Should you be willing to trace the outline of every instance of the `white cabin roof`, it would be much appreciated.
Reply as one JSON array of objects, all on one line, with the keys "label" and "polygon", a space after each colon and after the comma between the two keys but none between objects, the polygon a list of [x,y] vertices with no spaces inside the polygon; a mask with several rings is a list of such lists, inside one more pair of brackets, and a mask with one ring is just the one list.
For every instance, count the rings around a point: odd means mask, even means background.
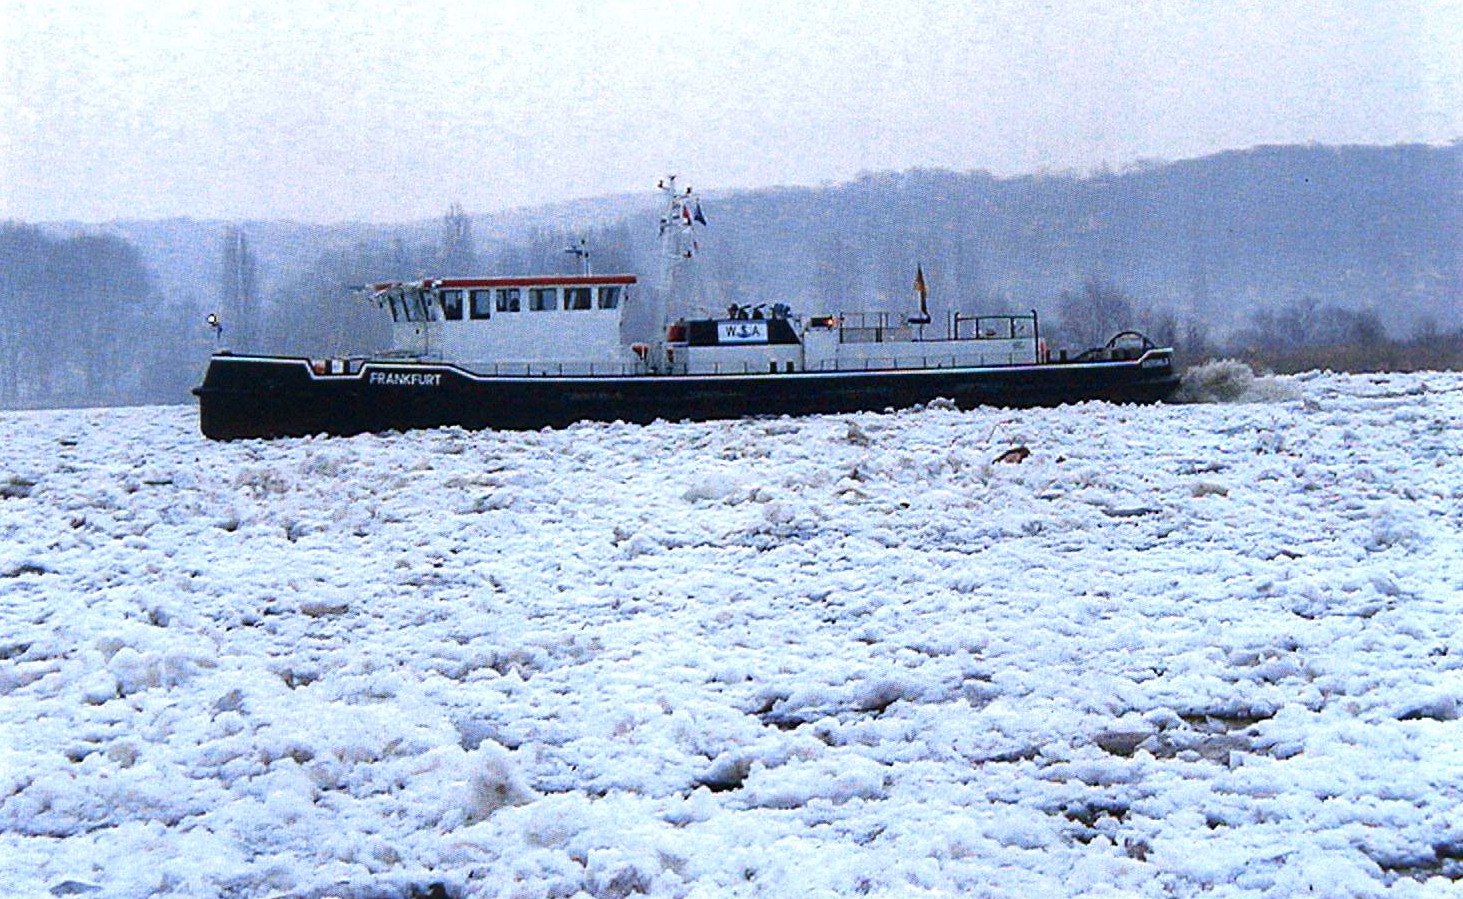
[{"label": "white cabin roof", "polygon": [[464,289],[483,288],[621,285],[626,286],[636,284],[638,280],[635,275],[616,274],[612,275],[563,275],[424,278],[418,281],[402,282],[379,282],[371,285],[372,293],[378,295],[396,288],[439,289]]}]

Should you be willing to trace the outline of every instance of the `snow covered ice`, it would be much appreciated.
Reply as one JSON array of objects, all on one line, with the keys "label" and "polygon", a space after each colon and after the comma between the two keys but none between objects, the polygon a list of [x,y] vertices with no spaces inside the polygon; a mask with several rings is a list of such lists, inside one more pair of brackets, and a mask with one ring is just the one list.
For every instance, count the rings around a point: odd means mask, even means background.
[{"label": "snow covered ice", "polygon": [[[0,414],[0,880],[9,896],[190,897],[637,896],[1460,896],[1463,856],[1463,374],[1306,375],[1265,403],[895,413],[512,433],[454,431],[224,444],[204,442],[188,407]],[[1017,445],[1031,450],[1021,462],[994,461]]]}]

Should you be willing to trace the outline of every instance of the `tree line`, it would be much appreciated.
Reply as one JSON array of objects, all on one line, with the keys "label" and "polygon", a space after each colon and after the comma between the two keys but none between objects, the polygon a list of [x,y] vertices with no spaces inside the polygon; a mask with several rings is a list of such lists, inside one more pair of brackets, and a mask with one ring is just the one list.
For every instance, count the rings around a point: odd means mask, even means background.
[{"label": "tree line", "polygon": [[152,276],[136,248],[116,235],[94,234],[54,237],[34,226],[8,221],[0,224],[0,403],[0,408],[18,408],[133,404],[180,396],[186,377],[178,367],[158,363],[192,353],[181,326],[188,310],[156,291]]},{"label": "tree line", "polygon": [[1201,319],[1185,319],[1180,311],[1138,303],[1114,281],[1092,276],[1080,288],[1061,292],[1053,323],[1054,338],[1073,348],[1094,346],[1125,329],[1139,330],[1159,345],[1175,347],[1180,368],[1226,357],[1242,360],[1263,371],[1281,373],[1321,370],[1360,372],[1463,369],[1463,327],[1446,330],[1429,320],[1407,335],[1390,335],[1377,311],[1352,309],[1306,297],[1256,312],[1245,326],[1231,335],[1215,338]]},{"label": "tree line", "polygon": [[[690,277],[669,306],[672,314],[716,314],[728,306],[785,303],[798,312],[915,311],[914,270],[923,267],[932,316],[1038,311],[1052,347],[1086,348],[1130,328],[1177,348],[1183,362],[1233,355],[1272,369],[1457,367],[1463,311],[1463,206],[1435,201],[1463,190],[1463,143],[1447,147],[1265,148],[1096,175],[1044,174],[1014,178],[930,170],[870,175],[828,187],[765,189],[704,198],[709,221]],[[381,349],[389,343],[389,319],[357,289],[373,282],[445,275],[569,273],[580,263],[569,247],[588,246],[595,271],[641,274],[640,294],[653,292],[658,264],[655,210],[627,200],[623,208],[602,202],[591,226],[529,228],[453,206],[437,221],[396,227],[293,228],[276,223],[135,223],[132,231],[57,234],[57,228],[7,222],[0,233],[0,408],[187,401],[213,348],[324,356]],[[650,304],[630,304],[626,313],[641,333],[653,325],[635,318]],[[221,318],[217,337],[203,323],[210,311]]]}]

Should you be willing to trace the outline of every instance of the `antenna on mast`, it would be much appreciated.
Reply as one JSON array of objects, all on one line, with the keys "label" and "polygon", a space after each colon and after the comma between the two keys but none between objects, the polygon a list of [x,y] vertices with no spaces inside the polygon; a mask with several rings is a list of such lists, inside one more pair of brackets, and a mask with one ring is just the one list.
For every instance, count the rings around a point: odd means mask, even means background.
[{"label": "antenna on mast", "polygon": [[587,244],[587,238],[581,238],[578,245],[565,248],[563,252],[574,255],[579,260],[581,269],[581,275],[588,276],[592,274],[591,267],[591,254]]}]

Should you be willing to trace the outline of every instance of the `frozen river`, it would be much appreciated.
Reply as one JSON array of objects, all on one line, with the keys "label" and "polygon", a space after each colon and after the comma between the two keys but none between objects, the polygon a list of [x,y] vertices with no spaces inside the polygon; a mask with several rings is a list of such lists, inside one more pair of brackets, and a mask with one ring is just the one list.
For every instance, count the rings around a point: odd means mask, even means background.
[{"label": "frozen river", "polygon": [[[0,876],[12,896],[189,897],[636,896],[1460,896],[1463,841],[1463,374],[1287,378],[1280,401],[1176,406],[913,412],[693,424],[591,425],[533,433],[445,432],[224,444],[203,441],[189,407],[0,413]],[[1022,462],[995,461],[1014,446],[1030,450]]]}]

